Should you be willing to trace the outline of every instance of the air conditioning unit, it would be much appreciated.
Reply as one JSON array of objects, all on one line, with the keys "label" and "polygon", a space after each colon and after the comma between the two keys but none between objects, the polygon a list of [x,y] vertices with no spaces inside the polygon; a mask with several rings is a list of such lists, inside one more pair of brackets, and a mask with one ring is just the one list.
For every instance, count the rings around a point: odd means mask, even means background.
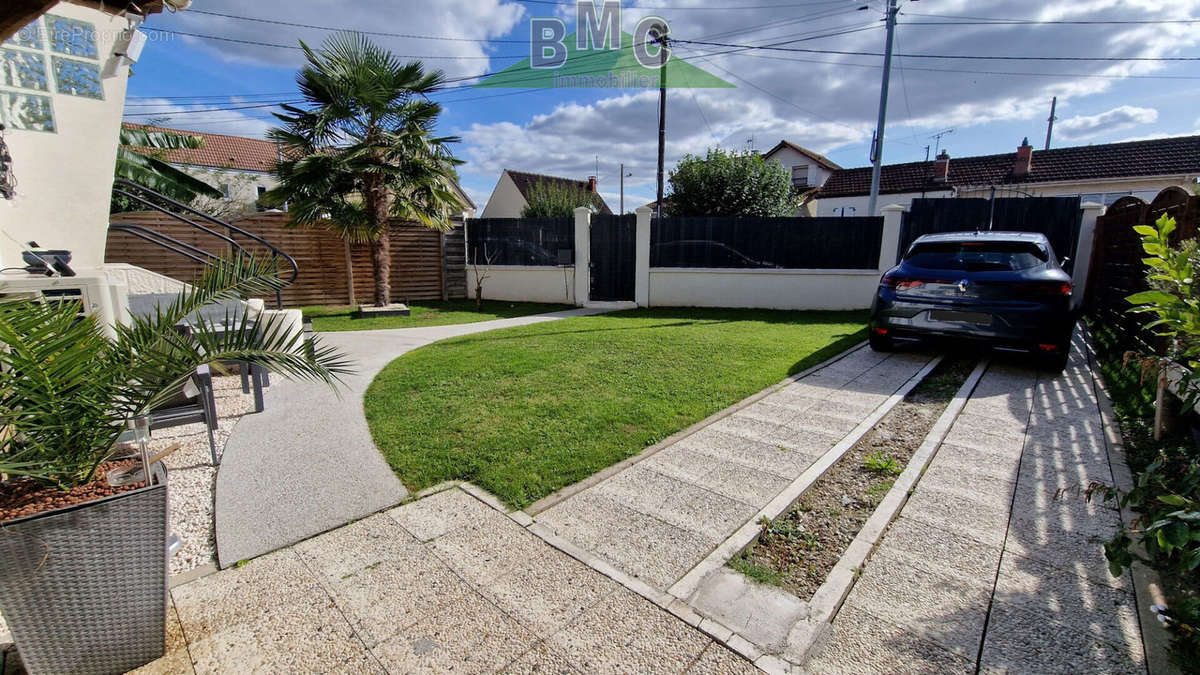
[{"label": "air conditioning unit", "polygon": [[0,276],[0,297],[22,297],[38,299],[47,302],[72,302],[78,304],[80,316],[93,315],[109,337],[115,338],[115,326],[117,322],[128,324],[129,320],[127,287],[123,284],[113,283],[101,274],[92,276],[81,274],[73,277],[32,275],[24,276]]}]

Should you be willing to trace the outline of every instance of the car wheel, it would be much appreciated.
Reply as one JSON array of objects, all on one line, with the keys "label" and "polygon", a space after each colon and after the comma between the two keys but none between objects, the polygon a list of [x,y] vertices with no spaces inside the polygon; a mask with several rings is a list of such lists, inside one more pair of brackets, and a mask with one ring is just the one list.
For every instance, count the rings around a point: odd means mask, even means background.
[{"label": "car wheel", "polygon": [[869,345],[871,349],[877,352],[888,352],[893,351],[894,347],[893,340],[889,337],[877,334],[872,330],[869,335]]},{"label": "car wheel", "polygon": [[1041,357],[1041,366],[1043,370],[1053,374],[1059,374],[1064,371],[1069,361],[1070,353],[1070,343],[1068,342],[1053,353]]}]

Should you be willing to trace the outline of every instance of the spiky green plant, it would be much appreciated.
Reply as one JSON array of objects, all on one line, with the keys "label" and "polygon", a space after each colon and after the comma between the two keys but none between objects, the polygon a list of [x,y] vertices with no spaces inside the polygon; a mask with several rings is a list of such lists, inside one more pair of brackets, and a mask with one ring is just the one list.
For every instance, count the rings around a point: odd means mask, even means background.
[{"label": "spiky green plant", "polygon": [[[94,317],[78,317],[78,305],[68,301],[0,300],[0,462],[0,471],[10,478],[30,477],[46,485],[67,489],[90,482],[130,420],[145,413],[170,396],[199,366],[221,361],[244,361],[287,376],[336,384],[339,376],[352,371],[344,355],[318,342],[306,350],[301,333],[287,330],[281,322],[261,321],[244,313],[226,313],[223,327],[194,314],[205,305],[273,293],[281,284],[273,261],[240,256],[217,263],[173,301],[150,315],[131,318],[130,324],[117,326],[115,338],[110,338]],[[186,317],[191,330],[180,331],[178,326]]]}]

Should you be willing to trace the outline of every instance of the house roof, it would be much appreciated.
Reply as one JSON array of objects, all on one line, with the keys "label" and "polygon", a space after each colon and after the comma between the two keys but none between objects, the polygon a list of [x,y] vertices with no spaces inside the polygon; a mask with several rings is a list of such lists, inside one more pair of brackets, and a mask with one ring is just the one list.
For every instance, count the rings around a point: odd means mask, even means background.
[{"label": "house roof", "polygon": [[[1019,178],[1012,176],[1016,153],[954,158],[949,159],[948,181],[933,183],[933,161],[886,165],[881,168],[881,194],[947,189],[953,186],[980,186],[1082,181],[1145,176],[1200,173],[1200,135],[1051,149],[1033,151],[1031,173]],[[872,170],[870,166],[835,171],[821,188],[820,198],[869,195]]]},{"label": "house roof", "polygon": [[785,140],[781,140],[776,146],[762,155],[764,158],[768,158],[783,148],[789,148],[801,154],[806,156],[826,168],[832,170],[839,170],[843,168],[841,167],[824,156]]},{"label": "house roof", "polygon": [[166,161],[174,164],[264,172],[273,171],[278,160],[279,148],[274,142],[251,138],[136,124],[125,122],[123,127],[148,131],[172,132],[200,137],[204,139],[203,147],[194,149],[155,150],[155,155],[160,156]]},{"label": "house roof", "polygon": [[[0,41],[6,40],[57,4],[58,0],[6,0],[0,12]],[[74,4],[91,7],[113,14],[119,14],[127,9],[139,14],[146,15],[162,12],[164,0],[148,0],[137,4],[104,2],[92,0],[66,0]]]},{"label": "house roof", "polygon": [[[588,191],[589,186],[587,181],[517,171],[505,168],[505,172],[510,177],[523,197],[528,201],[530,188],[537,183],[548,183]],[[597,193],[597,198],[600,203],[600,214],[611,215],[612,211]]]}]

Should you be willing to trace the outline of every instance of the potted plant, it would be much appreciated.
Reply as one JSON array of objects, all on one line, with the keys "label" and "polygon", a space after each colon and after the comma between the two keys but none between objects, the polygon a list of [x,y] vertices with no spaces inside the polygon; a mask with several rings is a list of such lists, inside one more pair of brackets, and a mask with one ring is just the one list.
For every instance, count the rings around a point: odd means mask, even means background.
[{"label": "potted plant", "polygon": [[[302,334],[249,316],[231,317],[221,329],[193,313],[211,303],[273,293],[281,284],[273,263],[242,256],[217,263],[168,306],[117,327],[112,339],[93,317],[79,317],[79,305],[66,301],[0,300],[0,611],[8,622],[24,664],[31,673],[112,673],[129,671],[163,655],[167,590],[167,480],[164,466],[145,466],[136,483],[113,488],[107,473],[137,465],[144,460],[119,461],[118,440],[128,427],[175,393],[200,365],[232,360],[248,362],[290,376],[335,383],[339,375],[349,372],[347,360],[330,348],[315,343],[306,350]],[[178,325],[187,318],[191,330],[180,331]]]}]

